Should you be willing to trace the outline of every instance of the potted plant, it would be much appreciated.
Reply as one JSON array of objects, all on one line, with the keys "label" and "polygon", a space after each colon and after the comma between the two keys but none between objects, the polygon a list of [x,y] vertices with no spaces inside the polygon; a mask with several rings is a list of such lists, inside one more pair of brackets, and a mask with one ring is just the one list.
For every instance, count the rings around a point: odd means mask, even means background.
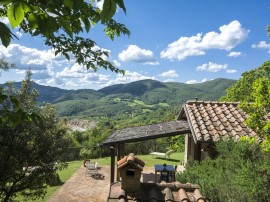
[{"label": "potted plant", "polygon": [[86,166],[86,162],[89,161],[90,161],[91,156],[92,152],[92,149],[90,148],[82,148],[80,151],[80,155],[84,160],[84,165],[83,163],[84,167]]}]

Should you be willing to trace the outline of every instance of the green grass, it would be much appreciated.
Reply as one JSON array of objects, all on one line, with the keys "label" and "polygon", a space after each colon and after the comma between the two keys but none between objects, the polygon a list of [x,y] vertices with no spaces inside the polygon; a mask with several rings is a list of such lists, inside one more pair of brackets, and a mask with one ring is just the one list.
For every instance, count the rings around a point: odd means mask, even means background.
[{"label": "green grass", "polygon": [[[65,169],[58,172],[60,179],[63,184],[75,173],[78,169],[79,168],[83,165],[83,161],[73,161],[68,163],[68,167]],[[44,198],[42,199],[33,200],[29,200],[27,201],[37,202],[41,202],[46,201],[63,185],[58,185],[60,186],[54,186],[50,187],[50,185],[47,189],[47,192]],[[22,197],[20,196],[16,199],[20,201],[24,201],[26,200]]]},{"label": "green grass", "polygon": [[[136,155],[136,157],[137,157],[145,162],[145,166],[150,167],[154,166],[156,164],[165,164],[163,163],[175,165],[180,165],[181,161],[185,160],[184,159],[184,153],[182,152],[180,153],[175,153],[171,154],[170,159],[160,158],[156,157],[155,159],[153,155]],[[109,157],[103,157],[105,158],[95,159],[91,159],[91,161],[98,162],[98,166],[106,165],[109,166],[110,164],[111,158]]]},{"label": "green grass", "polygon": [[146,104],[142,101],[138,100],[134,100],[134,103],[147,107],[151,108],[155,106],[156,105],[148,105]]},{"label": "green grass", "polygon": [[[58,172],[61,182],[64,184],[82,165],[83,164],[82,161],[71,161],[73,162],[69,162],[68,165],[67,169],[62,170]],[[60,185],[58,186],[48,187],[47,192],[44,199],[39,201],[44,201],[46,200],[55,192],[62,186]]]},{"label": "green grass", "polygon": [[[136,155],[136,158],[137,157],[145,162],[145,166],[150,167],[154,166],[156,164],[165,164],[163,163],[174,165],[179,165],[181,161],[183,161],[184,157],[184,153],[182,152],[180,153],[175,153],[171,154],[170,159],[160,158],[154,158],[154,156],[150,155]],[[67,169],[62,170],[58,172],[60,179],[63,184],[83,165],[83,161],[73,161],[68,163],[68,165]],[[30,202],[40,202],[47,201],[61,186],[60,184],[59,186],[47,187],[47,192],[44,198],[43,199],[33,200]],[[109,157],[105,157],[103,158],[95,159],[91,159],[91,161],[98,162],[98,166],[109,166],[111,162],[111,158]],[[20,201],[24,201],[26,200],[22,197],[20,196],[16,199]]]},{"label": "green grass", "polygon": [[164,107],[168,107],[171,106],[167,103],[160,102],[159,105]]},{"label": "green grass", "polygon": [[121,98],[114,98],[113,100],[116,102],[121,102]]}]

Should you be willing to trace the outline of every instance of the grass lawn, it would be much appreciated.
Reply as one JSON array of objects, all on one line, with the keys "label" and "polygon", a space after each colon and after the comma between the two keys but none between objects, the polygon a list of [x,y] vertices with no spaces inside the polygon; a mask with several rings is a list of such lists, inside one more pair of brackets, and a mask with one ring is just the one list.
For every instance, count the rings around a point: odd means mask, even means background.
[{"label": "grass lawn", "polygon": [[[58,172],[61,182],[64,184],[82,165],[83,164],[82,161],[71,161],[73,162],[69,162],[68,165],[67,169],[62,170]],[[44,201],[46,200],[55,192],[62,186],[60,185],[58,186],[48,187],[47,192],[44,199],[38,201]]]},{"label": "grass lawn", "polygon": [[[144,166],[150,167],[154,166],[156,164],[165,164],[163,163],[174,165],[180,165],[181,161],[185,160],[184,159],[184,153],[182,152],[180,153],[175,153],[171,154],[171,158],[166,160],[165,158],[161,158],[157,157],[155,159],[153,155],[136,155],[136,157],[137,157],[145,162],[146,165]],[[103,158],[95,159],[91,159],[91,161],[99,162],[98,163],[99,166],[106,165],[110,165],[110,157],[105,157]]]},{"label": "grass lawn", "polygon": [[[180,153],[175,153],[171,154],[170,159],[160,158],[155,158],[154,156],[150,155],[137,155],[135,156],[144,161],[146,165],[144,166],[151,167],[155,165],[153,164],[165,164],[163,163],[174,165],[179,165],[182,160],[183,162],[184,158],[184,153],[182,152]],[[73,161],[68,163],[68,168],[58,172],[60,178],[62,183],[64,184],[77,170],[77,169],[81,167],[83,163],[83,161]],[[61,186],[60,184],[59,186],[47,187],[47,192],[44,198],[42,199],[34,200],[31,202],[40,202],[47,201]],[[103,158],[95,159],[91,159],[91,161],[98,162],[98,166],[109,166],[111,158],[109,157],[105,157]],[[20,196],[16,199],[20,201],[24,201],[26,200],[22,197]]]},{"label": "grass lawn", "polygon": [[[62,170],[58,172],[60,178],[62,183],[64,184],[76,171],[78,168],[82,166],[83,162],[84,161],[71,161],[73,162],[69,162],[68,165],[67,169]],[[61,186],[61,185],[57,186],[49,187],[47,189],[47,192],[44,198],[43,199],[31,200],[34,202],[43,202],[48,200],[50,196],[58,190]],[[22,197],[20,196],[16,199],[20,201],[24,201],[26,200]]]}]

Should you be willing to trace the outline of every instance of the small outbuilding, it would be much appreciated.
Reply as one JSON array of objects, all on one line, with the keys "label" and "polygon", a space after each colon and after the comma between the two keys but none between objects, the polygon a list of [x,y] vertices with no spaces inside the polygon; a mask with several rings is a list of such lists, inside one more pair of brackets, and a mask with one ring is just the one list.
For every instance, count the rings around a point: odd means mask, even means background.
[{"label": "small outbuilding", "polygon": [[142,171],[145,164],[144,162],[136,157],[135,157],[133,153],[132,153],[118,161],[117,165],[118,165],[117,171],[119,176],[120,176],[121,186],[122,189],[127,192],[133,192],[139,190],[140,186],[140,180]]},{"label": "small outbuilding", "polygon": [[[176,121],[165,122],[161,123],[135,127],[121,129],[114,132],[104,141],[104,145],[110,146],[111,152],[111,183],[115,182],[114,174],[115,172],[115,157],[116,153],[119,161],[124,155],[124,144],[134,142],[173,136],[180,135],[185,135],[185,164],[189,158],[200,161],[209,156],[215,156],[215,151],[213,148],[215,142],[221,139],[230,138],[238,139],[244,136],[257,137],[256,133],[245,124],[245,120],[247,119],[247,114],[238,107],[239,103],[235,102],[223,102],[201,101],[195,100],[193,101],[188,101],[183,106]],[[119,177],[117,176],[117,181]]]},{"label": "small outbuilding", "polygon": [[145,164],[143,161],[136,157],[132,153],[118,161],[118,167],[117,171],[120,177],[120,181],[115,182],[111,184],[108,198],[108,202],[121,202],[132,201],[155,202],[167,201],[176,202],[184,201],[191,202],[206,202],[206,199],[201,195],[199,185],[187,183],[188,184],[183,184],[179,182],[173,182],[167,183],[164,181],[160,183],[155,183],[151,181],[144,183],[140,181],[143,168]]},{"label": "small outbuilding", "polygon": [[190,132],[185,135],[185,162],[189,159],[193,159],[201,161],[208,156],[215,156],[215,151],[213,148],[215,142],[221,139],[231,138],[238,139],[243,136],[256,137],[256,133],[252,130],[244,123],[247,118],[247,114],[238,107],[239,103],[235,102],[222,102],[200,101],[188,101],[182,108],[177,119],[180,120],[187,121],[190,129]]}]

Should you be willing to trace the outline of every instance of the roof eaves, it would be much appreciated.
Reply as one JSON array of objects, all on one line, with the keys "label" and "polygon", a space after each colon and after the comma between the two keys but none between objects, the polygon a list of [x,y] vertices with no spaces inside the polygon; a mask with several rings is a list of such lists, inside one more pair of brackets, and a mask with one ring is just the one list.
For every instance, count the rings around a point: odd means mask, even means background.
[{"label": "roof eaves", "polygon": [[186,134],[186,133],[190,132],[190,129],[185,129],[185,128],[177,131],[175,131],[171,132],[166,134],[162,133],[157,134],[153,136],[147,136],[142,138],[142,137],[126,139],[122,140],[122,139],[118,141],[107,141],[102,143],[103,146],[108,146],[120,144],[125,143],[137,142],[142,141],[143,138],[143,141],[147,140],[160,138],[164,137],[168,137],[172,136],[177,135],[180,133],[182,134]]},{"label": "roof eaves", "polygon": [[181,109],[178,115],[177,120],[179,120],[185,118],[184,115],[185,115],[185,111],[184,110],[185,104],[183,104]]},{"label": "roof eaves", "polygon": [[184,105],[184,108],[183,106],[187,119],[188,123],[190,127],[190,130],[194,140],[194,143],[197,144],[198,140],[197,141],[196,135],[194,131],[193,126],[188,113],[187,110],[186,105]]}]

